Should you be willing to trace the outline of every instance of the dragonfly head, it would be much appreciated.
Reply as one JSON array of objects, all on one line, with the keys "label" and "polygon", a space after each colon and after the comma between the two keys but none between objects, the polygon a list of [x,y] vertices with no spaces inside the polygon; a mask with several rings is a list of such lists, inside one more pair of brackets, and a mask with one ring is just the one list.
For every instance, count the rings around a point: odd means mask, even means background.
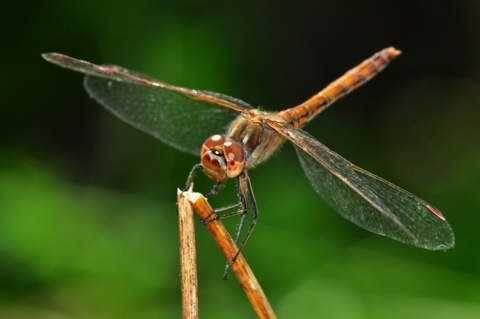
[{"label": "dragonfly head", "polygon": [[227,178],[234,178],[239,176],[243,172],[245,165],[245,153],[241,144],[231,140],[222,135],[213,135],[204,142],[201,151],[201,161],[205,174],[210,178],[216,181],[223,181]]}]

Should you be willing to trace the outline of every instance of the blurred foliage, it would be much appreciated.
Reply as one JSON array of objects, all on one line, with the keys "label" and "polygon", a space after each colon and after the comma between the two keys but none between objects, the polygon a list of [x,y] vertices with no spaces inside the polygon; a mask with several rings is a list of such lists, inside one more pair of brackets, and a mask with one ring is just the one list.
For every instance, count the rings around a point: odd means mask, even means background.
[{"label": "blurred foliage", "polygon": [[[259,222],[244,252],[280,318],[480,318],[480,255],[477,248],[480,201],[477,188],[480,182],[480,97],[478,93],[480,57],[480,7],[477,1],[442,2],[430,1],[361,2],[357,1],[191,1],[46,1],[4,2],[0,4],[2,48],[0,155],[0,318],[180,318],[180,289],[175,196],[177,187],[183,187],[188,171],[199,160],[170,148],[122,123],[88,98],[81,85],[81,76],[48,64],[39,57],[42,52],[56,51],[97,63],[115,63],[177,85],[225,93],[270,110],[287,108],[303,101],[350,68],[384,47],[393,45],[405,52],[384,73],[360,90],[340,101],[306,128],[337,153],[428,200],[443,211],[456,233],[457,246],[449,252],[433,252],[416,249],[366,232],[340,218],[321,201],[305,179],[291,146],[287,145],[266,164],[250,172],[260,211]],[[220,281],[225,261],[200,222],[197,226],[201,316],[207,318],[251,318],[255,316],[235,279]],[[235,199],[233,182],[213,203],[219,205]],[[208,190],[212,183],[199,175],[198,190]],[[237,220],[227,221],[233,228]]]}]

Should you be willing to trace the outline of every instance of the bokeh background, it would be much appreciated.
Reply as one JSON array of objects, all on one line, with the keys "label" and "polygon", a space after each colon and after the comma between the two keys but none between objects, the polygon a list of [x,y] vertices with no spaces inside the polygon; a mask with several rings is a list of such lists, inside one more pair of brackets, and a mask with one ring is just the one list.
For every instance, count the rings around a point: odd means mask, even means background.
[{"label": "bokeh background", "polygon": [[[298,104],[378,50],[393,45],[404,52],[387,70],[367,85],[336,104],[306,127],[308,131],[342,156],[420,196],[442,210],[456,233],[456,247],[449,251],[432,252],[411,247],[369,233],[347,222],[323,203],[306,180],[291,146],[287,144],[272,160],[250,172],[260,212],[258,224],[244,252],[279,318],[480,318],[480,254],[479,250],[480,200],[480,3],[476,1],[225,1],[203,0],[179,1],[47,1],[3,1],[0,5],[1,72],[0,179],[0,318],[177,318],[181,316],[178,240],[175,198],[177,187],[183,187],[189,170],[199,159],[173,149],[123,123],[87,97],[82,85],[82,76],[46,63],[39,54],[54,51],[95,62],[121,65],[177,85],[229,94],[268,110],[279,110]],[[224,266],[223,258],[201,223],[197,222],[197,236],[201,317],[206,318],[252,318],[256,317],[233,274],[227,281],[220,280]],[[234,183],[212,202],[216,206],[235,199]],[[212,184],[200,175],[196,190],[206,191]]]}]

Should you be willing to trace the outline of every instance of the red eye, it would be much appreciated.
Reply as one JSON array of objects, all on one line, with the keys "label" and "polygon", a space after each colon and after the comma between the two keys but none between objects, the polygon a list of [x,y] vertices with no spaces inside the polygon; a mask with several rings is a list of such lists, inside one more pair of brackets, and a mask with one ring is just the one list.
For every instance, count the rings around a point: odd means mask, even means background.
[{"label": "red eye", "polygon": [[205,141],[202,147],[201,152],[201,161],[203,169],[206,175],[210,178],[216,181],[224,181],[227,177],[227,165],[225,161],[223,146],[226,140],[226,138],[222,135],[213,135]]},{"label": "red eye", "polygon": [[204,143],[205,146],[210,149],[214,149],[219,146],[223,145],[226,141],[226,137],[222,135],[216,134],[218,135],[214,135],[207,139]]},{"label": "red eye", "polygon": [[223,146],[224,150],[224,155],[228,163],[227,170],[227,176],[231,178],[237,177],[243,172],[245,165],[245,153],[243,148],[241,144],[237,142],[231,141],[230,140],[225,142]]}]

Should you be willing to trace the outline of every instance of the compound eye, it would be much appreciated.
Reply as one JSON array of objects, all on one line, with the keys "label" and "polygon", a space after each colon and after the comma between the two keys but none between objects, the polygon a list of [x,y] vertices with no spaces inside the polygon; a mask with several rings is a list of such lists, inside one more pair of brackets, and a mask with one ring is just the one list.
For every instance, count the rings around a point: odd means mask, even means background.
[{"label": "compound eye", "polygon": [[210,137],[204,142],[204,146],[210,149],[216,149],[219,147],[223,146],[223,145],[227,140],[225,136],[217,134]]},{"label": "compound eye", "polygon": [[227,177],[227,166],[225,161],[224,152],[224,144],[226,140],[225,136],[221,135],[213,135],[205,141],[202,147],[200,157],[201,155],[201,163],[205,174],[210,178],[214,180],[219,182],[224,181]]},{"label": "compound eye", "polygon": [[245,152],[241,144],[235,141],[227,140],[223,145],[224,151],[224,155],[226,160],[227,166],[227,176],[230,178],[234,178],[240,175],[243,171],[245,167]]}]

